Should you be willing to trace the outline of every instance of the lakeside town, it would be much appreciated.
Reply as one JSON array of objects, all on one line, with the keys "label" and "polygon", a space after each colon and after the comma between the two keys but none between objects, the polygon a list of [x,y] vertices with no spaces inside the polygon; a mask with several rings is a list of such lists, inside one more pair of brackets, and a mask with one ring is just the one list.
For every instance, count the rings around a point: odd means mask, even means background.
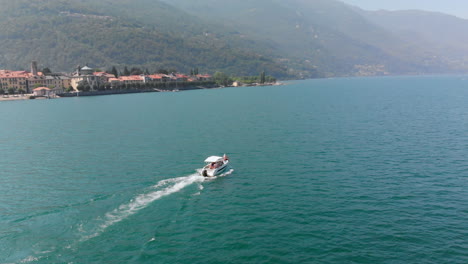
[{"label": "lakeside town", "polygon": [[82,67],[78,65],[73,73],[52,73],[47,68],[42,71],[38,70],[37,61],[31,62],[31,71],[0,70],[0,100],[12,100],[85,96],[129,93],[175,91],[214,88],[222,86],[233,86],[272,85],[277,82],[270,77],[265,77],[265,72],[260,75],[261,84],[253,83],[244,83],[238,80],[229,79],[227,75],[221,74],[216,81],[212,75],[206,74],[199,74],[197,69],[193,69],[190,74],[184,74],[164,71],[166,72],[150,74],[148,71],[144,72],[137,68],[136,70],[131,72],[125,67],[124,73],[118,73],[114,66],[110,72],[101,71],[87,66]]},{"label": "lakeside town", "polygon": [[0,91],[1,99],[8,100],[64,97],[91,95],[110,94],[135,92],[166,91],[175,91],[187,89],[206,88],[211,88],[216,86],[212,76],[207,74],[194,74],[188,75],[176,73],[170,73],[140,74],[116,76],[117,74],[96,70],[87,66],[82,67],[78,66],[73,73],[60,73],[44,72],[38,71],[37,62],[33,61],[31,64],[31,71],[22,71],[0,70]]}]

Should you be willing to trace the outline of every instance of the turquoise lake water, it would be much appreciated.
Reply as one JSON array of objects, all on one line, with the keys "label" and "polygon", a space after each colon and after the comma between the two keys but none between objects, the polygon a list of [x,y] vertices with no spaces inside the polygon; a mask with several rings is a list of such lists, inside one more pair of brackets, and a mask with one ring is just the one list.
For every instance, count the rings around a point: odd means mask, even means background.
[{"label": "turquoise lake water", "polygon": [[[136,94],[44,100],[0,102],[0,263],[452,263],[468,263],[468,77],[409,77],[330,79],[291,82],[284,86],[235,88],[167,93]],[[207,181],[196,174],[206,156],[228,154],[234,171],[230,175]]]}]

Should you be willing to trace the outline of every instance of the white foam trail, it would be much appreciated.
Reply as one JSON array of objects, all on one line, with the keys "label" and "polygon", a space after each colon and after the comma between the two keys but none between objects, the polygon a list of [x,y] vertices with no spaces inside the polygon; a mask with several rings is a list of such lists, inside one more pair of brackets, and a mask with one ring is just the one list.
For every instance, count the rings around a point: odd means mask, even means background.
[{"label": "white foam trail", "polygon": [[[78,227],[79,233],[86,234],[86,233],[91,234],[83,237],[75,243],[64,247],[66,249],[72,249],[77,243],[84,242],[100,235],[109,227],[125,219],[150,205],[154,201],[179,191],[188,186],[194,183],[199,183],[199,191],[203,190],[201,183],[205,181],[205,178],[198,173],[187,176],[168,179],[159,181],[157,184],[149,188],[149,190],[145,193],[137,195],[135,198],[131,199],[129,203],[123,204],[116,209],[106,214],[103,219],[99,218],[95,220],[98,222],[103,222],[98,227],[87,232],[82,223]],[[30,256],[18,261],[18,263],[29,263],[38,261],[48,256],[42,256],[40,255],[53,253],[56,250],[52,250],[48,251],[44,251],[37,254],[40,256]],[[155,241],[157,239],[153,238],[149,242]]]},{"label": "white foam trail", "polygon": [[30,256],[20,261],[20,263],[27,263],[35,261],[37,261],[40,259],[37,257]]},{"label": "white foam trail", "polygon": [[163,180],[151,187],[152,190],[156,189],[158,190],[138,195],[128,203],[120,205],[119,208],[107,213],[102,223],[94,234],[85,237],[81,240],[82,242],[100,235],[103,232],[109,227],[125,219],[143,209],[156,200],[179,191],[188,186],[196,182],[203,182],[206,178],[197,174],[193,174],[185,177],[181,177]]},{"label": "white foam trail", "polygon": [[219,175],[219,177],[222,177],[227,176],[233,173],[234,171],[235,170],[231,168],[230,170],[223,174]]}]

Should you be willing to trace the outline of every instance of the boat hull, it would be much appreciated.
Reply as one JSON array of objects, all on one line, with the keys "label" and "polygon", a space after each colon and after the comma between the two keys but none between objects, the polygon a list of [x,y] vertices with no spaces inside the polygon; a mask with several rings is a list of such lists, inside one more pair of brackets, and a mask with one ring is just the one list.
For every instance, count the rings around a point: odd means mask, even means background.
[{"label": "boat hull", "polygon": [[218,168],[212,169],[205,167],[202,169],[201,174],[202,176],[207,177],[213,177],[218,176],[225,172],[228,166],[228,162],[225,162],[222,166]]}]

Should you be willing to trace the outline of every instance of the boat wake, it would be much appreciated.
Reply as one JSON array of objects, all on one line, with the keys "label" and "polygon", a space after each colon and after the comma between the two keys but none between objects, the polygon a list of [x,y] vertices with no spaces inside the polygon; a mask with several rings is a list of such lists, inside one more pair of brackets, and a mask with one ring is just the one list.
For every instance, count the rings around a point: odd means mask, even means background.
[{"label": "boat wake", "polygon": [[[110,212],[106,213],[104,218],[100,219],[101,223],[96,230],[95,230],[90,234],[83,237],[79,242],[83,242],[98,236],[103,233],[106,229],[115,224],[122,221],[138,212],[139,211],[147,207],[153,202],[164,197],[172,194],[178,192],[188,186],[195,183],[202,183],[206,178],[197,174],[193,174],[188,176],[173,178],[159,181],[157,184],[149,188],[147,192],[137,195],[127,203],[121,205],[117,208]],[[84,233],[87,233],[83,230],[80,230]]]},{"label": "boat wake", "polygon": [[[77,247],[79,243],[85,242],[102,234],[110,227],[128,218],[141,210],[146,208],[153,202],[162,198],[178,192],[187,187],[193,184],[198,184],[199,192],[194,195],[200,195],[204,188],[202,184],[205,181],[211,180],[229,175],[235,170],[231,169],[230,170],[216,177],[204,177],[197,173],[186,176],[173,178],[162,180],[147,189],[143,192],[135,196],[127,203],[123,203],[117,208],[108,212],[103,216],[95,219],[89,223],[86,227],[81,224],[78,227],[79,236],[75,242],[64,247],[63,249],[73,250]],[[19,263],[25,263],[36,262],[53,254],[58,249],[52,249],[52,250],[35,253],[35,255],[30,256],[21,260]]]}]

